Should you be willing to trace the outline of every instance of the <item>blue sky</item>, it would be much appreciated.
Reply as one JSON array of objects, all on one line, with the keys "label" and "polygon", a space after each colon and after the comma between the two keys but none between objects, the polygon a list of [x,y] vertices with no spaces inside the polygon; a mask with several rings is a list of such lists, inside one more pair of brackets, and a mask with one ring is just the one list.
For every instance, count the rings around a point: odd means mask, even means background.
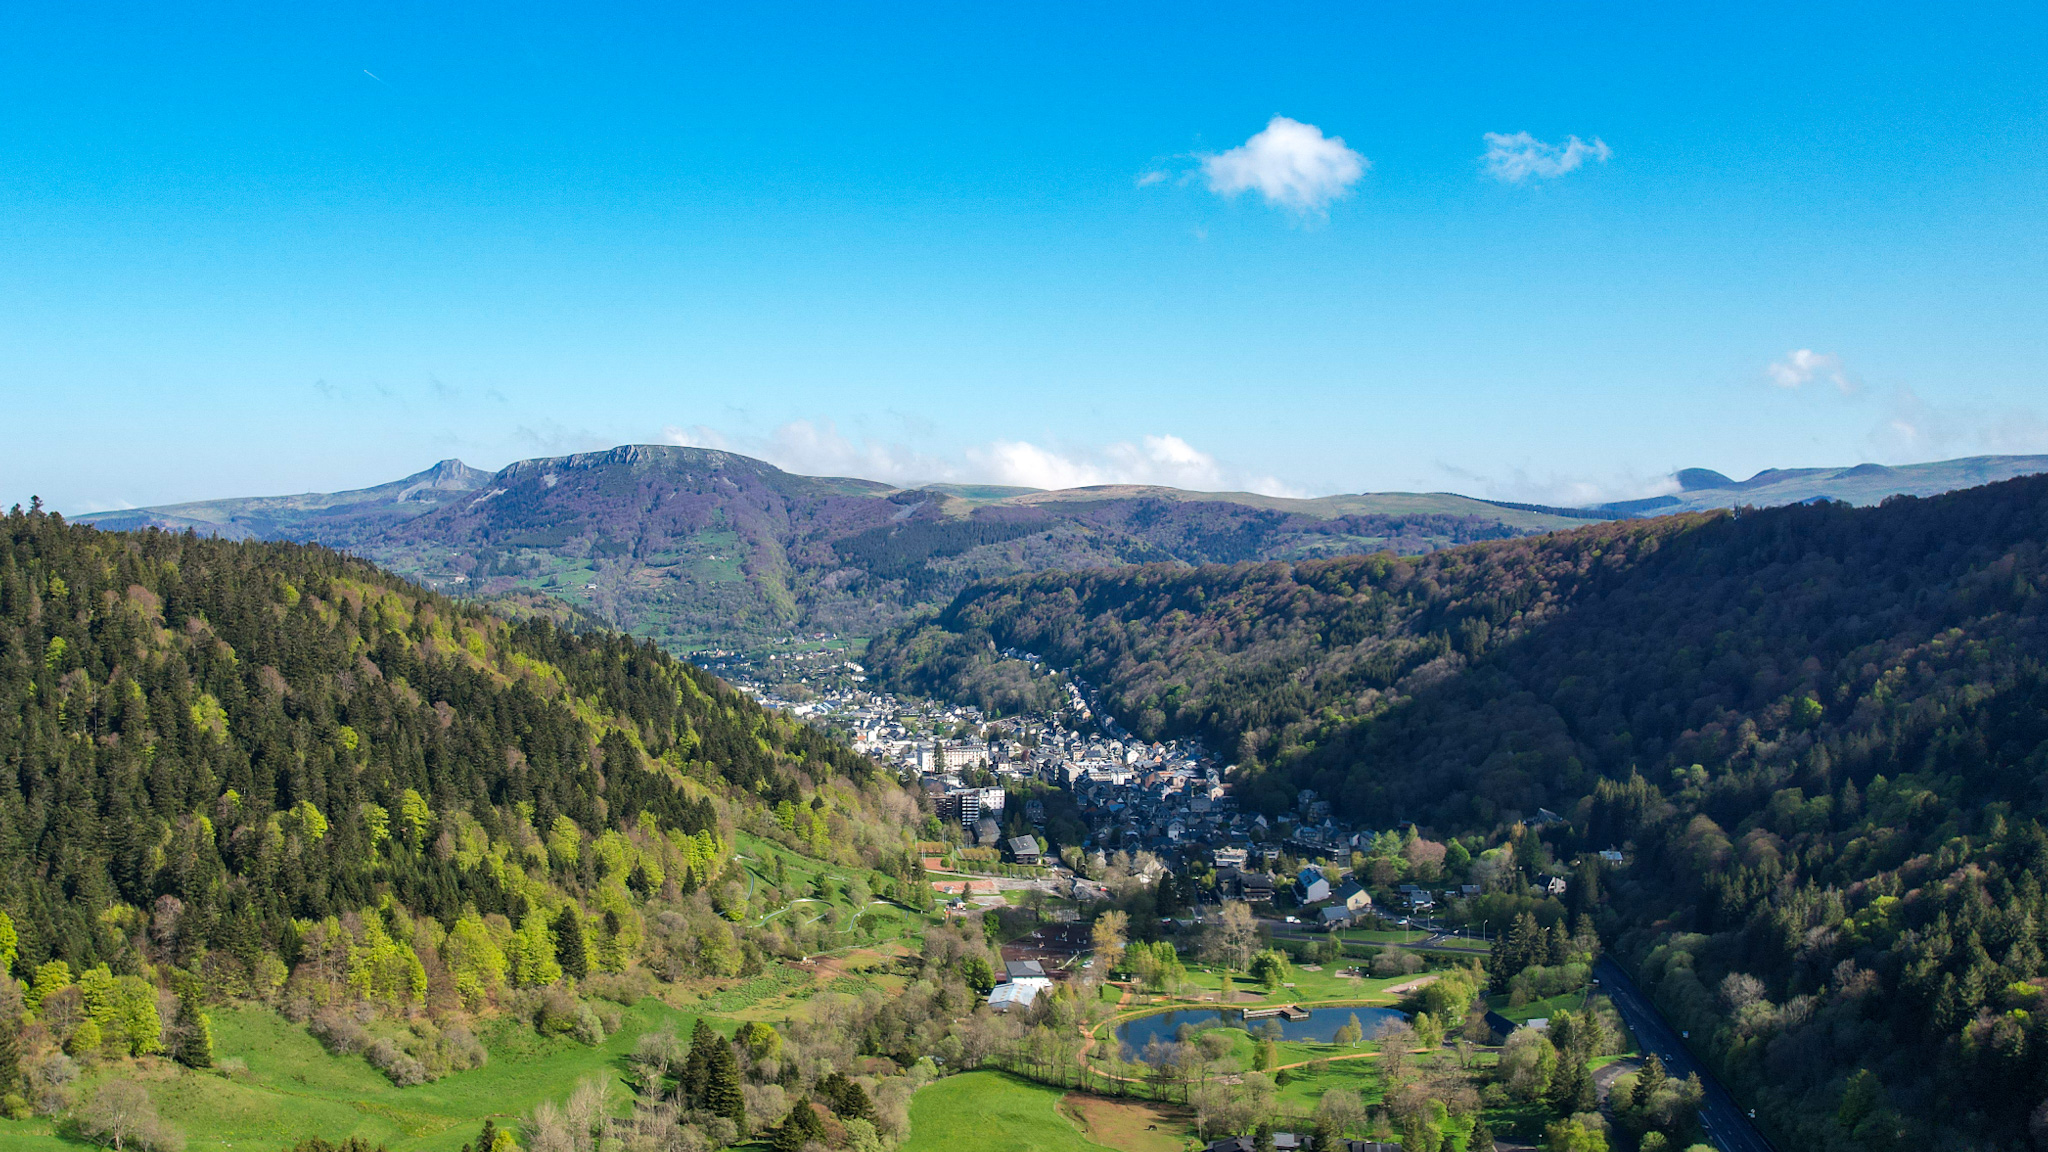
[{"label": "blue sky", "polygon": [[454,455],[478,466],[627,442],[715,443],[810,472],[1044,484],[1128,480],[1307,493],[1418,488],[1551,501],[1645,494],[1678,466],[1754,469],[2048,450],[2048,77],[2048,11],[2038,4],[1031,6],[867,6],[198,6],[13,6],[0,13],[0,492],[68,510],[370,485]]}]

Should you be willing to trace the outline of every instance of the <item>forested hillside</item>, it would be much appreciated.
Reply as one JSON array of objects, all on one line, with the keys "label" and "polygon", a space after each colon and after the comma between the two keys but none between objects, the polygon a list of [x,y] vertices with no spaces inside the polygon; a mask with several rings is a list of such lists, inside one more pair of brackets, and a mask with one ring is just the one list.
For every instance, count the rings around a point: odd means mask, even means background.
[{"label": "forested hillside", "polygon": [[[1275,810],[1310,785],[1365,822],[1405,819],[1520,846],[1523,866],[1567,866],[1593,848],[1625,848],[1625,868],[1583,867],[1573,897],[1653,988],[1665,1009],[1713,1050],[1740,1092],[1793,1147],[2011,1147],[2048,1132],[2048,906],[2040,886],[2048,851],[2039,820],[2048,801],[2048,479],[2034,478],[1874,508],[1817,505],[1617,523],[1428,555],[1017,578],[969,589],[934,622],[878,641],[868,663],[898,683],[970,690],[1016,674],[994,650],[1015,645],[1102,685],[1110,708],[1141,734],[1198,731],[1242,758],[1242,795]],[[1542,805],[1567,817],[1536,840],[1517,824]]]},{"label": "forested hillside", "polygon": [[722,868],[721,809],[732,795],[751,803],[808,802],[823,784],[868,785],[873,766],[813,730],[778,720],[707,675],[636,642],[606,634],[570,635],[543,621],[514,626],[317,547],[229,543],[165,534],[105,534],[40,515],[8,516],[0,567],[0,753],[9,786],[0,790],[5,906],[20,932],[20,962],[32,967],[54,956],[78,966],[120,959],[133,929],[105,913],[123,904],[145,919],[161,908],[177,923],[148,925],[178,955],[210,947],[244,962],[294,952],[294,919],[316,920],[392,897],[414,913],[449,919],[465,906],[519,920],[554,887],[604,898],[673,880],[703,884]]},{"label": "forested hillside", "polygon": [[[342,1060],[365,1059],[398,1088],[481,1067],[490,1047],[542,1059],[558,1044],[597,1045],[657,986],[687,1002],[750,978],[790,990],[808,982],[766,976],[783,959],[874,940],[887,924],[921,924],[932,897],[911,851],[919,807],[892,776],[820,732],[779,718],[705,673],[629,637],[565,631],[544,618],[516,623],[444,598],[321,547],[95,530],[17,506],[0,524],[0,1120],[55,1115],[85,1134],[137,1094],[123,1069],[161,1081],[163,1056],[200,1069],[213,1063],[210,1013],[231,1012],[241,1043],[281,1012]],[[730,1142],[745,1119],[702,1102],[633,1121],[676,1138]],[[181,1079],[158,1096],[202,1117],[213,1089]],[[150,1113],[133,1146],[172,1147]],[[659,1112],[667,1081],[656,1075],[642,1104]],[[803,923],[775,919],[799,899],[811,908]],[[91,1106],[70,1117],[83,1068]],[[265,1129],[308,1134],[299,1120]]]}]

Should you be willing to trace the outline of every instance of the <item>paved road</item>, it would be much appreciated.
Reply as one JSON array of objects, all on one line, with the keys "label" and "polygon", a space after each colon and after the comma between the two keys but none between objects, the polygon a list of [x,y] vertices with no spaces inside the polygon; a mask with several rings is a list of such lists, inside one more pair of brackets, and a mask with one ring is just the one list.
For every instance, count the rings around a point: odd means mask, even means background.
[{"label": "paved road", "polygon": [[1712,1144],[1725,1152],[1774,1152],[1773,1146],[1759,1132],[1710,1071],[1693,1058],[1680,1039],[1622,969],[1610,959],[1603,957],[1595,967],[1594,976],[1635,1034],[1643,1049],[1657,1055],[1674,1078],[1698,1074],[1706,1092],[1700,1117]]}]

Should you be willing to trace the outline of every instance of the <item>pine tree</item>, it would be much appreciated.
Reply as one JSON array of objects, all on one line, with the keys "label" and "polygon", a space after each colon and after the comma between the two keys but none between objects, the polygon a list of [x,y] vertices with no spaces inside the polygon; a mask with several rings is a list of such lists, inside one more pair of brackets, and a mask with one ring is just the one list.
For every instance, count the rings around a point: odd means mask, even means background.
[{"label": "pine tree", "polygon": [[1271,1122],[1261,1122],[1257,1127],[1255,1134],[1255,1142],[1256,1152],[1275,1152],[1275,1141]]},{"label": "pine tree", "polygon": [[1334,1126],[1326,1116],[1318,1116],[1313,1131],[1313,1141],[1312,1152],[1332,1152],[1339,1148],[1339,1136]]},{"label": "pine tree", "polygon": [[555,940],[556,959],[563,973],[579,980],[587,976],[589,968],[581,912],[573,902],[559,913],[552,924]]},{"label": "pine tree", "polygon": [[1475,1124],[1467,1140],[1466,1148],[1468,1152],[1495,1152],[1496,1145],[1490,1128],[1482,1116],[1475,1119]]}]

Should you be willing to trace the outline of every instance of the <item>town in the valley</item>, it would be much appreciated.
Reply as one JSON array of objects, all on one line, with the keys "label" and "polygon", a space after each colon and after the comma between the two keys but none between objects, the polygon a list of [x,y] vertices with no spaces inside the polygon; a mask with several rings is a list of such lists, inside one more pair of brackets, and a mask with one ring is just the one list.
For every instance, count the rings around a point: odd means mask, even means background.
[{"label": "town in the valley", "polygon": [[[1057,713],[991,717],[975,706],[903,698],[871,685],[860,663],[829,647],[774,653],[750,660],[719,652],[708,662],[762,702],[842,734],[861,750],[922,786],[934,812],[927,832],[947,850],[928,859],[938,887],[961,905],[1002,903],[1001,888],[1033,886],[1083,902],[1107,898],[1115,882],[1166,883],[1161,910],[1186,925],[1197,925],[1224,900],[1244,900],[1281,935],[1375,924],[1421,924],[1451,903],[1477,896],[1511,878],[1507,864],[1481,856],[1452,876],[1442,865],[1446,846],[1421,840],[1413,824],[1381,829],[1353,826],[1335,818],[1331,801],[1302,789],[1293,811],[1274,817],[1241,807],[1234,795],[1235,768],[1193,737],[1146,743],[1099,709],[1089,684],[1069,675],[1060,678],[1067,705]],[[1568,876],[1534,876],[1537,887],[1555,897],[1566,894]],[[1378,871],[1370,861],[1395,856],[1423,865]],[[1541,808],[1526,821],[1538,829],[1561,818]],[[1007,650],[1002,655],[1045,667],[1034,654]],[[1623,862],[1619,851],[1600,853],[1607,866]],[[955,872],[989,874],[983,881],[949,875]]]}]

